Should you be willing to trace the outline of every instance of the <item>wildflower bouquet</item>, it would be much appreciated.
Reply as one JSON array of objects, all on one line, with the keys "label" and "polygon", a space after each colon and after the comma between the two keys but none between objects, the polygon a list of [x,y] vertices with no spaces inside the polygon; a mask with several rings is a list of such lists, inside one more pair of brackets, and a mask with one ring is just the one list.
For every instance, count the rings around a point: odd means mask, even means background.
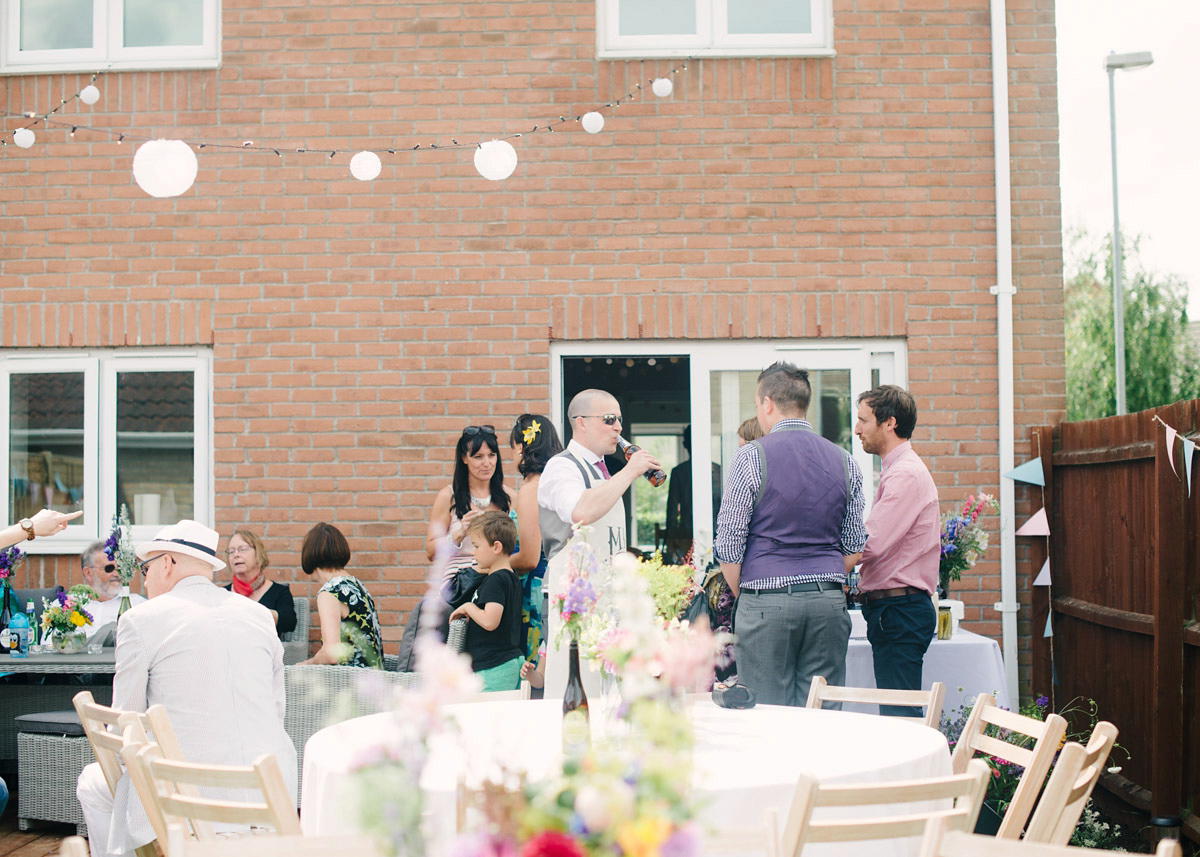
[{"label": "wildflower bouquet", "polygon": [[980,515],[987,511],[998,512],[998,502],[990,495],[981,492],[978,496],[970,495],[959,513],[948,513],[942,517],[939,580],[944,591],[950,580],[959,580],[962,572],[971,569],[988,546],[989,542],[988,532],[979,521]]},{"label": "wildflower bouquet", "polygon": [[661,553],[655,552],[650,559],[638,559],[637,566],[638,573],[645,579],[647,590],[654,602],[657,615],[665,622],[680,616],[683,611],[702,590],[695,582],[697,570],[690,565],[665,565],[662,561]]},{"label": "wildflower bouquet", "polygon": [[104,545],[104,552],[108,560],[115,563],[118,576],[122,586],[129,586],[138,564],[131,537],[131,528],[127,506],[122,503],[119,513],[114,514],[111,531]]},{"label": "wildflower bouquet", "polygon": [[85,593],[74,588],[69,592],[59,592],[54,599],[43,598],[43,610],[41,624],[44,633],[52,632],[63,636],[79,632],[87,625],[93,624],[93,617],[84,609],[89,600]]},{"label": "wildflower bouquet", "polygon": [[570,640],[578,642],[598,601],[597,592],[592,580],[599,577],[600,565],[595,552],[584,538],[573,538],[567,547],[568,555],[565,573],[557,591],[551,594],[551,608],[558,611],[562,621],[555,644],[561,644],[563,635],[567,635]]},{"label": "wildflower bouquet", "polygon": [[24,554],[17,546],[13,546],[0,551],[0,581],[7,581],[11,576],[24,558]]}]

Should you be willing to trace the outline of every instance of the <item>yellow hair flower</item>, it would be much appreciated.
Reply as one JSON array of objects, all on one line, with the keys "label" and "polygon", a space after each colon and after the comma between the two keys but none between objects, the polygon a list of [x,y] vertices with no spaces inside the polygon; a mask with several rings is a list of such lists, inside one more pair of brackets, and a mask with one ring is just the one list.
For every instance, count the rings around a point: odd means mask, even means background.
[{"label": "yellow hair flower", "polygon": [[541,428],[540,423],[534,419],[530,424],[523,432],[523,442],[527,445],[533,442],[536,438]]}]

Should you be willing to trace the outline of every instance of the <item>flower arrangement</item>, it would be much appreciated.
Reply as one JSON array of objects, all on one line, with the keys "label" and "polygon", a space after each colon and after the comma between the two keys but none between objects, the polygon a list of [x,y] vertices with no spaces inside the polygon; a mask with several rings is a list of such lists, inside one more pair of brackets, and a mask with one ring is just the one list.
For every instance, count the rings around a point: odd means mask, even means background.
[{"label": "flower arrangement", "polygon": [[43,598],[43,610],[41,624],[44,633],[54,632],[59,635],[67,635],[79,632],[84,626],[92,624],[94,618],[84,609],[90,598],[78,587],[74,587],[68,592],[59,592],[54,599]]},{"label": "flower arrangement", "polygon": [[131,528],[127,506],[122,504],[118,513],[114,514],[112,528],[103,548],[105,554],[109,561],[115,562],[118,576],[123,587],[129,585],[137,568],[138,562],[131,539]]},{"label": "flower arrangement", "polygon": [[656,552],[648,559],[638,559],[637,564],[637,571],[644,578],[648,592],[654,602],[657,615],[665,622],[680,616],[683,611],[702,590],[695,582],[697,571],[692,565],[667,565],[663,563],[661,553]]},{"label": "flower arrangement", "polygon": [[15,571],[19,564],[23,561],[24,553],[15,545],[0,551],[0,581],[7,581]]},{"label": "flower arrangement", "polygon": [[971,569],[988,546],[989,542],[988,532],[978,520],[985,511],[998,512],[999,505],[991,495],[981,492],[978,496],[970,495],[959,513],[948,513],[942,517],[941,536],[941,549],[939,567],[939,580],[944,590],[950,580],[959,580],[962,572]]},{"label": "flower arrangement", "polygon": [[[551,594],[551,608],[558,611],[562,621],[555,643],[560,644],[564,635],[574,642],[580,641],[598,600],[597,591],[592,581],[600,575],[600,565],[595,553],[583,538],[573,537],[567,548],[568,556],[565,571],[558,591]],[[578,533],[581,528],[576,527],[574,532]]]}]

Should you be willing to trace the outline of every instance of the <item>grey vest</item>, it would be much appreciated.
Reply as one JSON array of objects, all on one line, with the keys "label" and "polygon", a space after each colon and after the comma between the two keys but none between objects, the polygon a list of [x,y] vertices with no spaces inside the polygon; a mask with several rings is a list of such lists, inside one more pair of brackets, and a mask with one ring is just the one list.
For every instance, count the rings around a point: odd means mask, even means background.
[{"label": "grey vest", "polygon": [[[562,550],[571,537],[572,526],[570,522],[564,521],[552,510],[539,506],[539,526],[542,538],[542,547],[546,554],[548,560]],[[586,490],[591,488],[593,481],[603,481],[602,475],[590,464],[586,464],[577,458],[565,449],[553,458],[567,458],[576,465],[583,477]]]}]

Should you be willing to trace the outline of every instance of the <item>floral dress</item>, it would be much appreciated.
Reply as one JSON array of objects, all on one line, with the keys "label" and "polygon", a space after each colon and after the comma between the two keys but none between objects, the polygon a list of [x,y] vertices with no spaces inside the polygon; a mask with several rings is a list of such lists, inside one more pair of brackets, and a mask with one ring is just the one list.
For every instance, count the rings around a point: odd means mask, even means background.
[{"label": "floral dress", "polygon": [[379,668],[383,667],[382,646],[382,637],[376,609],[373,599],[359,580],[350,575],[340,575],[331,579],[320,588],[319,592],[329,592],[348,608],[348,614],[341,622],[341,642],[350,645],[351,651],[340,663],[351,666]]}]

